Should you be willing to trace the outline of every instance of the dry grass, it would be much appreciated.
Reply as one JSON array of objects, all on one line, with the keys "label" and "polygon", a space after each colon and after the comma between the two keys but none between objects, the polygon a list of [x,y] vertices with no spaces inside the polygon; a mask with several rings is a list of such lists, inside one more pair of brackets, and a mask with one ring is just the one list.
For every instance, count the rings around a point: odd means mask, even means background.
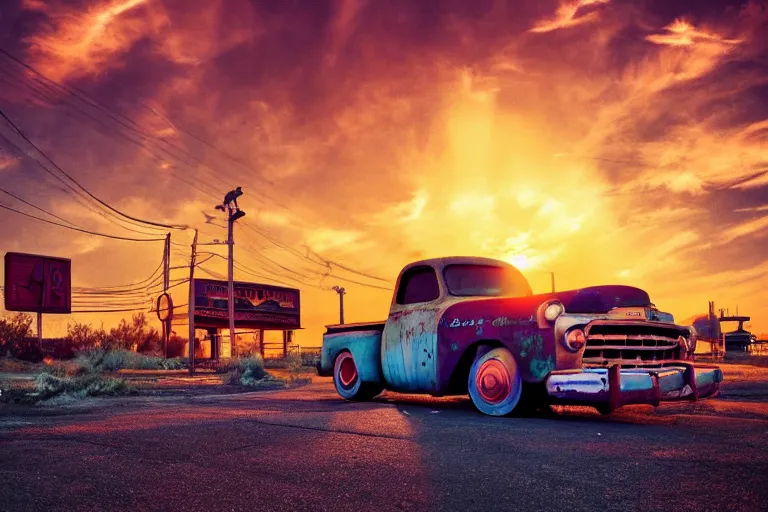
[{"label": "dry grass", "polygon": [[768,367],[768,355],[758,354],[752,354],[741,352],[727,352],[724,356],[716,357],[705,355],[696,355],[695,361],[703,363],[728,364],[733,364],[748,365],[762,367]]},{"label": "dry grass", "polygon": [[285,369],[297,373],[303,371],[304,362],[301,356],[297,354],[290,354],[285,357],[277,358],[270,358],[265,361],[265,367],[271,369]]},{"label": "dry grass", "polygon": [[46,400],[61,395],[71,395],[75,398],[83,398],[87,396],[118,395],[131,393],[131,388],[124,379],[106,378],[96,374],[89,374],[70,377],[58,377],[49,373],[40,373],[36,379],[36,390],[35,399],[40,400]]},{"label": "dry grass", "polygon": [[40,371],[41,367],[40,363],[33,363],[12,358],[0,358],[0,372],[5,373],[31,373]]},{"label": "dry grass", "polygon": [[84,372],[102,371],[109,372],[114,372],[124,369],[147,370],[178,370],[187,368],[186,362],[180,358],[166,359],[161,357],[149,356],[130,351],[122,350],[113,351],[95,350],[89,350],[78,355],[76,362]]}]

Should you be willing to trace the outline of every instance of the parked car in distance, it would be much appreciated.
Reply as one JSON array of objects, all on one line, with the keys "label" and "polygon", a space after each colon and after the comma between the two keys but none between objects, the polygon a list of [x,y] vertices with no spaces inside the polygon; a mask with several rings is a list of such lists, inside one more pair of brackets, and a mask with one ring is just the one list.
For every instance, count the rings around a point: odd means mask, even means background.
[{"label": "parked car in distance", "polygon": [[630,286],[612,285],[534,295],[525,277],[512,265],[493,259],[473,257],[450,257],[414,262],[403,268],[399,275],[386,321],[326,326],[318,372],[332,376],[338,395],[349,400],[369,400],[386,389],[397,392],[426,394],[437,396],[469,394],[473,405],[482,413],[497,416],[550,404],[591,405],[605,414],[627,404],[658,404],[663,401],[695,400],[716,395],[724,375],[718,366],[693,365],[696,337],[693,327],[676,325],[672,315],[657,310],[644,290]]}]

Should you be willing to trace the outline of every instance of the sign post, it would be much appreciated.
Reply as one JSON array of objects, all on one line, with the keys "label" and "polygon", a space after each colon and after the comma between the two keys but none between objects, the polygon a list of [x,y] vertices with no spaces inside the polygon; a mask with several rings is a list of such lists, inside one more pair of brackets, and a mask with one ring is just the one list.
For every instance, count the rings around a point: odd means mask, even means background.
[{"label": "sign post", "polygon": [[[156,305],[157,315],[163,326],[165,335],[170,333],[171,321],[173,314],[173,302],[171,296],[165,292],[158,297]],[[167,359],[167,342],[165,345],[165,356]]]},{"label": "sign post", "polygon": [[38,311],[37,316],[37,330],[38,344],[38,348],[42,351],[43,344],[42,343],[43,338],[42,335],[42,313]]},{"label": "sign post", "polygon": [[38,348],[42,351],[42,313],[57,314],[71,314],[71,260],[62,258],[32,254],[7,252],[4,259],[5,269],[4,306],[7,311],[28,312],[37,314],[37,328]]}]

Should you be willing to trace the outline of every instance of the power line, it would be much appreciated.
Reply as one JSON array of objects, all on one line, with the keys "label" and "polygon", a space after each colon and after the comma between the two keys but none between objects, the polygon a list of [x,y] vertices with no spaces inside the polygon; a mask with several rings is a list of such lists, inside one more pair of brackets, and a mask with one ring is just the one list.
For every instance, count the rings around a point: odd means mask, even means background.
[{"label": "power line", "polygon": [[[80,193],[68,183],[59,176],[53,173],[42,163],[31,157],[3,134],[0,135],[3,139],[15,149],[17,153],[24,157],[32,159],[35,163],[48,173],[66,186],[74,199],[83,206],[92,212],[102,217],[106,220],[125,230],[150,236],[158,235],[156,233],[141,231],[130,228],[118,223],[115,219],[132,224],[132,225],[141,226],[141,224],[130,221],[123,220],[116,216],[107,216],[105,212],[84,201],[85,196]],[[69,193],[66,189],[59,187],[54,187],[64,192]],[[25,201],[19,198],[23,203]],[[33,205],[31,206],[40,209]]]},{"label": "power line", "polygon": [[119,240],[139,242],[148,242],[165,241],[165,238],[149,239],[143,239],[124,237],[100,233],[88,230],[70,226],[45,219],[29,214],[20,211],[10,207],[0,204],[0,208],[2,208],[43,222],[61,227],[97,236]]},{"label": "power line", "polygon": [[[130,309],[113,309],[115,308],[106,309],[72,310],[72,313],[117,313],[133,311],[141,311],[152,312],[154,305],[154,299],[148,294],[146,300],[127,301],[121,302],[112,300],[112,301],[83,302],[73,301],[74,306],[85,307],[100,304],[108,307],[111,306],[118,308],[121,306],[136,306]],[[168,287],[169,290],[185,283],[189,282],[189,278],[174,285]],[[187,304],[181,304],[179,305],[174,305],[174,309],[187,306]],[[137,307],[142,304],[147,304],[147,307]]]},{"label": "power line", "polygon": [[[144,285],[131,288],[120,289],[98,288],[84,288],[86,287],[73,288],[73,293],[78,293],[82,295],[134,295],[144,291],[154,290],[156,288],[162,288],[163,284],[161,281],[165,275],[159,273],[151,282]],[[170,279],[170,283],[176,283],[184,281],[184,278]]]},{"label": "power line", "polygon": [[72,305],[75,307],[120,307],[124,306],[137,307],[145,305],[151,307],[153,302],[151,298],[147,298],[143,300],[125,301],[101,301],[91,302],[75,301],[73,299]]},{"label": "power line", "polygon": [[205,268],[201,266],[200,265],[199,269],[205,273],[219,280],[226,280],[226,278],[220,274],[210,271]]},{"label": "power line", "polygon": [[[0,48],[0,52],[42,79],[43,83],[37,82],[36,84],[49,89],[53,86],[78,99],[90,106],[95,108],[105,114],[114,121],[128,130],[137,134],[140,140],[136,140],[118,130],[114,130],[116,134],[147,152],[161,162],[165,159],[152,151],[144,144],[148,144],[169,156],[172,159],[180,160],[180,156],[160,147],[151,136],[144,132],[137,123],[118,111],[114,113],[91,98],[77,88],[72,89],[49,78],[22,61]],[[214,178],[218,178],[220,173],[192,154],[163,139],[157,139],[166,145],[181,153],[207,170]],[[216,191],[216,194],[212,194],[173,172],[169,171],[173,176],[198,190],[215,198],[224,192],[216,190],[216,186],[206,183],[210,189]],[[79,113],[106,128],[111,129],[107,124],[68,101],[63,102]],[[32,86],[20,81],[19,82],[34,91],[53,105],[57,104],[44,93]],[[119,119],[115,116],[125,119],[127,123]],[[53,92],[60,95],[59,91]],[[190,165],[187,161],[186,165]]]},{"label": "power line", "polygon": [[[147,135],[135,121],[120,113],[113,114],[108,108],[103,106],[88,96],[77,88],[71,89],[50,79],[21,60],[17,58],[8,52],[0,48],[0,51],[7,57],[28,70],[34,73],[46,82],[55,86],[72,96],[99,110],[118,123],[128,129],[138,134],[148,143]],[[368,273],[359,271],[332,260],[326,260],[315,253],[315,256],[322,261],[322,263],[315,261],[308,257],[276,241],[263,232],[259,233],[260,234],[279,247],[309,261],[314,264],[328,267],[332,265],[342,269],[362,276],[367,278],[389,283],[390,281]],[[175,129],[183,132],[232,160],[248,168],[255,173],[260,175],[260,173],[241,161],[198,136],[184,129],[180,129],[172,122],[153,109],[149,108],[154,114],[168,123]],[[214,170],[201,160],[180,148],[177,147],[163,139],[157,139],[165,144],[184,154],[214,172]],[[308,277],[301,273],[272,261],[272,263],[289,272],[305,277]],[[103,123],[89,114],[84,112],[77,107],[68,103],[71,107],[102,125]],[[28,86],[43,96],[50,101],[44,94],[30,86]],[[176,177],[193,186],[195,185],[182,179],[181,177],[174,175]],[[178,155],[174,155],[169,152],[168,153],[173,158],[178,158]],[[128,122],[127,123],[117,118],[116,115]],[[129,141],[136,143],[133,139],[128,138]],[[41,152],[50,161],[51,159]],[[197,181],[203,182],[198,177]],[[146,149],[143,145],[139,144],[144,149]],[[31,143],[26,137],[24,139]],[[248,226],[255,231],[255,228]],[[355,281],[349,280],[349,282],[357,282]],[[266,181],[271,184],[267,179]]]},{"label": "power line", "polygon": [[[136,296],[145,295],[149,293],[154,293],[163,287],[163,283],[162,281],[163,275],[159,275],[154,282],[143,287],[126,290],[91,290],[85,289],[77,290],[73,290],[73,296],[76,296],[84,298],[94,297],[115,298],[129,298],[132,296]],[[175,282],[179,282],[182,280],[176,280]]]},{"label": "power line", "polygon": [[106,313],[129,312],[151,312],[150,308],[131,308],[129,309],[104,309],[82,310],[72,310],[71,312],[72,314],[95,313]]},{"label": "power line", "polygon": [[343,265],[335,261],[324,258],[319,255],[313,251],[309,251],[317,257],[333,266],[337,267],[352,273],[375,280],[388,283],[392,281],[371,274],[359,271]]},{"label": "power line", "polygon": [[164,262],[161,258],[161,261],[156,269],[152,273],[149,277],[139,282],[133,283],[127,285],[109,286],[90,288],[93,289],[109,289],[124,288],[138,286],[151,281],[154,276],[159,272],[163,265]]},{"label": "power line", "polygon": [[[199,164],[210,172],[215,179],[220,179],[221,171],[214,169],[194,155],[164,139],[153,137],[143,131],[138,123],[122,113],[110,109],[89,96],[82,90],[62,84],[46,76],[36,69],[4,49],[0,48],[0,52],[18,65],[37,76],[40,80],[36,84],[47,88],[56,94],[64,94],[69,95],[98,110],[120,125],[137,134],[146,142],[157,140],[179,152]],[[144,106],[155,115],[167,123],[175,130],[186,134],[255,174],[257,178],[271,185],[275,185],[270,180],[266,179],[260,171],[188,130],[181,128],[176,124],[150,107]],[[275,204],[279,208],[290,211],[283,203],[257,191],[256,194]],[[66,103],[72,108],[100,124],[105,126],[104,123],[70,103]],[[152,145],[174,158],[178,160],[179,156],[161,148],[155,141]],[[37,92],[52,104],[55,104],[52,99],[30,85],[24,84]],[[132,143],[137,144],[143,149],[148,150],[143,144],[120,134]],[[193,184],[174,174],[174,176],[188,184],[197,187]],[[209,185],[213,191],[217,187]],[[157,154],[149,153],[157,158]],[[209,192],[197,188],[205,193]]]},{"label": "power line", "polygon": [[[293,287],[295,284],[288,283],[275,278],[274,275],[263,274],[255,271],[235,261],[233,264],[235,268],[247,274],[260,278]],[[320,288],[319,286],[299,280],[290,276],[280,275],[286,279],[294,281],[307,286]],[[227,258],[219,254],[207,252],[200,252],[197,254],[210,254],[209,259],[215,256],[226,260]]]},{"label": "power line", "polygon": [[[323,260],[327,262],[324,266],[328,269],[327,273],[320,274],[318,272],[307,269],[308,272],[314,272],[324,280],[330,277],[347,282],[370,288],[383,290],[392,291],[391,287],[389,288],[362,282],[333,274],[333,269],[330,267],[336,263],[329,260]],[[311,279],[311,277],[279,264],[262,254],[258,257],[283,269],[307,279]],[[339,268],[349,271],[353,273],[384,281],[383,279],[354,270],[342,265],[337,265]],[[282,277],[293,280],[306,285],[316,287],[322,289],[328,289],[328,287],[315,285],[283,274]],[[320,265],[320,263],[305,257],[309,261]],[[319,255],[311,251],[311,253],[322,259]],[[234,264],[237,268],[237,263]]]},{"label": "power line", "polygon": [[214,145],[195,134],[183,128],[179,128],[178,123],[173,123],[168,119],[160,114],[149,106],[145,106],[154,114],[167,122],[176,130],[185,133],[191,137],[205,145],[234,162],[251,171],[261,180],[271,185],[275,185],[263,176],[263,174],[244,162],[225,151],[220,149]]},{"label": "power line", "polygon": [[[235,268],[245,273],[258,278],[269,279],[275,282],[289,286],[296,286],[294,285],[280,280],[271,275],[260,273],[241,264],[235,261],[233,264]],[[391,292],[394,289],[365,283],[336,275],[329,275],[326,277],[332,277],[338,280],[370,288],[382,290]],[[303,285],[325,290],[331,289],[330,288],[300,280],[289,276],[281,275],[286,279],[294,281]],[[209,259],[215,256],[226,260],[225,256],[219,254],[206,252],[201,252],[197,254],[210,254]]]},{"label": "power line", "polygon": [[[0,188],[0,192],[2,192],[18,200],[23,203],[44,213],[60,220],[72,226],[73,227],[69,229],[80,229],[77,225],[70,221],[54,214],[36,205],[35,205],[4,189]],[[143,233],[148,235],[152,235],[152,233]],[[68,226],[62,226],[65,227],[70,227]],[[46,219],[39,219],[42,220]]]},{"label": "power line", "polygon": [[60,167],[28,138],[12,120],[0,109],[0,116],[29,144],[48,161],[60,172],[70,180],[89,196],[103,206],[123,217],[134,221],[153,226],[171,229],[187,230],[188,226],[175,225],[159,223],[137,218],[124,213],[105,202],[93,194],[86,188]]},{"label": "power line", "polygon": [[45,210],[44,209],[33,204],[2,188],[0,188],[0,192],[4,193],[29,206],[66,223],[74,226],[73,223],[65,219]]},{"label": "power line", "polygon": [[324,258],[307,247],[308,253],[313,255],[321,261],[314,260],[307,255],[301,253],[295,249],[275,240],[264,231],[251,225],[247,222],[243,220],[242,224],[255,233],[261,236],[274,245],[298,257],[314,264],[326,267],[334,266],[347,271],[367,278],[389,283],[392,281],[340,264],[335,261]]}]

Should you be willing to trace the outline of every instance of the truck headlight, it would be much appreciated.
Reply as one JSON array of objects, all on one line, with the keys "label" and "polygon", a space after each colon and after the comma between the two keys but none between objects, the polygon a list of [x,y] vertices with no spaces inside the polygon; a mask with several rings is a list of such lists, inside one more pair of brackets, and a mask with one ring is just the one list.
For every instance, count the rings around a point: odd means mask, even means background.
[{"label": "truck headlight", "polygon": [[569,330],[564,337],[564,343],[567,349],[573,352],[578,352],[586,343],[586,339],[585,334],[583,330],[579,328]]},{"label": "truck headlight", "polygon": [[546,306],[544,312],[544,316],[547,321],[553,322],[563,313],[565,309],[563,304],[559,301],[555,301]]},{"label": "truck headlight", "polygon": [[538,307],[536,311],[536,319],[539,329],[550,329],[561,314],[565,313],[565,307],[561,301],[555,299],[542,302]]}]

